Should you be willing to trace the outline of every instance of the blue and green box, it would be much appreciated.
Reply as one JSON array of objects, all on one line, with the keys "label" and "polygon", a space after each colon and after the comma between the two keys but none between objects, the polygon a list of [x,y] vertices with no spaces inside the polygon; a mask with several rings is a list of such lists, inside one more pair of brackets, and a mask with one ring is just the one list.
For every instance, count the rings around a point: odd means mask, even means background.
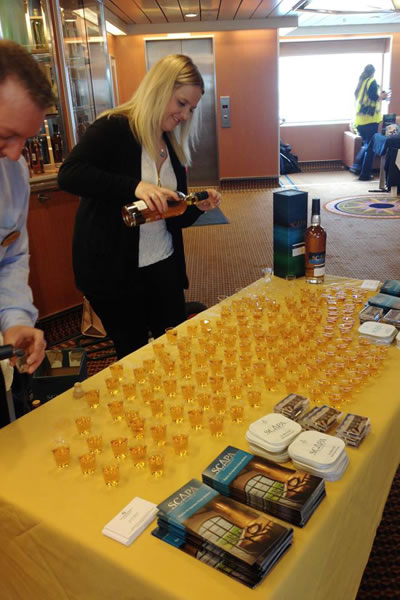
[{"label": "blue and green box", "polygon": [[304,253],[304,242],[307,225],[307,217],[308,193],[296,190],[285,190],[273,193],[273,237],[274,275],[283,278],[295,278],[304,276],[305,272]]}]

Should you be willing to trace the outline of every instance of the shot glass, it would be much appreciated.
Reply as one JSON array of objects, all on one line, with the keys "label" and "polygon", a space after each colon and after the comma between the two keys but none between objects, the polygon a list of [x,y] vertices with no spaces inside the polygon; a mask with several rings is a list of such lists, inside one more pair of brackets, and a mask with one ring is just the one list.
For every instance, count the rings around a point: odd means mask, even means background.
[{"label": "shot glass", "polygon": [[195,372],[195,378],[198,385],[202,387],[206,387],[208,382],[208,374],[207,370],[203,369],[202,369]]},{"label": "shot glass", "polygon": [[96,454],[89,452],[79,457],[79,461],[81,470],[84,475],[88,474],[92,474],[95,472],[96,464]]},{"label": "shot glass", "polygon": [[244,418],[244,405],[241,403],[236,402],[230,406],[230,411],[232,422],[237,423],[242,423]]},{"label": "shot glass", "polygon": [[176,378],[167,378],[169,379],[164,379],[163,384],[164,391],[166,395],[170,397],[174,397],[176,395],[177,391],[177,382]]},{"label": "shot glass", "polygon": [[150,427],[152,437],[154,444],[160,446],[164,446],[166,442],[167,436],[167,424],[160,422],[154,422]]},{"label": "shot glass", "polygon": [[191,384],[186,384],[181,386],[182,395],[187,404],[192,404],[194,403],[195,393],[195,389],[196,391],[195,385]]},{"label": "shot glass", "polygon": [[176,371],[176,365],[174,361],[169,357],[167,357],[161,361],[161,366],[165,375],[170,376],[171,376],[175,375]]},{"label": "shot glass", "polygon": [[165,329],[166,337],[168,343],[174,345],[176,345],[178,337],[178,332],[177,328],[171,327],[169,327]]},{"label": "shot glass", "polygon": [[102,452],[103,444],[103,442],[102,435],[94,435],[87,438],[87,443],[89,451],[98,454]]},{"label": "shot glass", "polygon": [[155,417],[160,417],[164,416],[164,400],[161,398],[154,398],[150,401],[150,405],[152,416]]},{"label": "shot glass", "polygon": [[80,435],[86,435],[90,432],[91,428],[91,417],[89,416],[82,416],[75,419],[75,422],[77,430]]},{"label": "shot glass", "polygon": [[202,429],[203,427],[203,410],[201,409],[192,409],[188,411],[189,423],[190,421],[191,428],[197,431]]},{"label": "shot glass", "polygon": [[153,452],[149,453],[148,458],[148,465],[150,473],[152,477],[157,478],[161,477],[164,473],[165,458],[163,452],[158,450]]},{"label": "shot glass", "polygon": [[118,459],[125,459],[127,455],[128,451],[128,438],[124,437],[120,437],[115,439],[114,439],[110,442],[113,453],[115,458]]},{"label": "shot glass", "polygon": [[182,362],[180,365],[180,373],[182,378],[187,379],[191,379],[192,377],[192,364],[189,362]]},{"label": "shot glass", "polygon": [[89,408],[93,409],[97,408],[100,402],[100,391],[97,389],[90,389],[92,390],[87,390],[85,393],[85,398],[87,402]]},{"label": "shot glass", "polygon": [[109,411],[112,418],[114,422],[118,422],[122,420],[124,413],[124,405],[123,401],[117,400],[116,400],[109,403],[108,404]]},{"label": "shot glass", "polygon": [[152,347],[154,354],[159,358],[165,351],[165,344],[161,342],[153,342]]},{"label": "shot glass", "polygon": [[191,338],[196,338],[198,334],[199,328],[199,327],[198,323],[189,323],[191,324],[187,324],[187,329],[188,337]]},{"label": "shot glass", "polygon": [[132,420],[129,424],[132,433],[134,438],[136,439],[140,439],[144,437],[145,431],[145,419],[142,417],[138,416],[138,417]]},{"label": "shot glass", "polygon": [[111,396],[114,396],[118,394],[120,390],[120,382],[118,377],[107,377],[105,380],[106,386],[108,391]]},{"label": "shot glass", "polygon": [[249,352],[245,352],[239,356],[239,364],[243,372],[247,371],[251,368],[252,364],[252,354]]},{"label": "shot glass", "polygon": [[133,367],[133,372],[135,379],[136,383],[142,384],[143,383],[146,381],[146,371],[144,367],[135,367],[134,369]]},{"label": "shot glass", "polygon": [[198,368],[199,366],[199,368],[207,366],[208,358],[208,356],[206,352],[199,352],[195,353],[195,361]]},{"label": "shot glass", "polygon": [[192,345],[192,339],[187,335],[183,335],[178,338],[177,343],[178,350],[183,350],[190,351],[190,349]]},{"label": "shot glass", "polygon": [[229,365],[237,364],[236,363],[237,353],[236,349],[229,348],[225,348],[224,351],[224,356],[225,362]]},{"label": "shot glass", "polygon": [[258,390],[249,390],[248,389],[247,394],[248,403],[251,408],[256,408],[260,407],[261,403],[261,392]]},{"label": "shot glass", "polygon": [[103,467],[103,474],[104,480],[106,485],[110,487],[114,487],[118,485],[120,479],[119,464],[110,464]]},{"label": "shot glass", "polygon": [[70,450],[69,446],[63,445],[59,445],[52,450],[53,455],[55,461],[58,468],[65,468],[69,467],[70,461]]},{"label": "shot glass", "polygon": [[124,416],[126,422],[129,427],[131,422],[132,421],[139,417],[139,412],[136,410],[127,410],[129,411],[125,411]]},{"label": "shot glass", "polygon": [[211,389],[214,394],[217,394],[222,393],[224,384],[224,377],[220,375],[216,375],[214,376],[210,376],[209,380]]},{"label": "shot glass", "polygon": [[229,386],[230,395],[232,400],[237,400],[241,399],[243,391],[243,387],[241,383],[231,383]]},{"label": "shot glass", "polygon": [[237,369],[237,365],[233,363],[233,364],[226,365],[224,368],[224,375],[225,379],[227,382],[231,382],[235,380],[236,378]]},{"label": "shot glass", "polygon": [[211,394],[207,392],[200,392],[197,396],[197,400],[199,407],[205,411],[209,410],[211,406]]},{"label": "shot glass", "polygon": [[266,373],[266,362],[262,361],[257,361],[259,362],[255,362],[253,365],[254,372],[257,377],[265,377]]},{"label": "shot glass", "polygon": [[116,377],[118,378],[120,382],[122,381],[124,368],[122,364],[117,362],[112,364],[109,367],[111,374],[111,376]]},{"label": "shot glass", "polygon": [[225,414],[227,406],[227,398],[225,394],[217,394],[219,395],[214,395],[212,398],[212,403],[214,410],[217,414]]},{"label": "shot glass", "polygon": [[136,468],[144,468],[146,459],[147,449],[147,445],[139,444],[129,448],[129,452],[133,463]]},{"label": "shot glass", "polygon": [[189,439],[187,434],[183,432],[174,432],[172,435],[172,442],[175,453],[178,456],[186,456],[188,453],[188,443]]},{"label": "shot glass", "polygon": [[178,404],[173,404],[169,406],[171,419],[173,422],[178,424],[183,422],[184,418],[184,407],[183,403],[176,403]]},{"label": "shot glass", "polygon": [[213,415],[208,418],[209,428],[212,436],[215,437],[221,437],[223,433],[224,421],[224,416],[222,415]]},{"label": "shot glass", "polygon": [[156,363],[155,359],[151,359],[144,359],[143,362],[143,366],[147,373],[149,373],[149,374],[154,372],[156,367]]},{"label": "shot glass", "polygon": [[154,398],[154,389],[150,386],[142,386],[141,389],[141,394],[143,401],[146,405],[150,405]]},{"label": "shot glass", "polygon": [[241,375],[241,380],[243,384],[244,385],[250,388],[253,385],[254,381],[254,375],[252,372],[248,371],[244,371]]},{"label": "shot glass", "polygon": [[133,382],[125,382],[127,383],[122,383],[122,389],[125,400],[130,401],[131,401],[135,400],[136,396],[136,384]]},{"label": "shot glass", "polygon": [[222,359],[212,358],[209,361],[209,366],[211,374],[212,375],[221,375],[222,373],[223,367],[223,363]]},{"label": "shot glass", "polygon": [[148,378],[150,385],[153,389],[155,391],[161,389],[162,379],[162,377],[160,373],[155,372],[153,373],[149,373],[149,377]]}]

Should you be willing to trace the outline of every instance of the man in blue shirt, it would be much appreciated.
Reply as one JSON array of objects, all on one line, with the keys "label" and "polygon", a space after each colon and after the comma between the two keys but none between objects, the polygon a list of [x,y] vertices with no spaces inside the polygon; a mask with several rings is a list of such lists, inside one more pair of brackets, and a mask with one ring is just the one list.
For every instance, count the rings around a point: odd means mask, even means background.
[{"label": "man in blue shirt", "polygon": [[[29,251],[26,224],[28,212],[29,192],[29,174],[25,159],[21,154],[27,138],[35,135],[40,131],[47,109],[54,101],[50,83],[32,56],[16,43],[6,40],[0,40],[0,331],[3,337],[3,343],[24,349],[26,356],[27,372],[32,373],[39,365],[44,358],[45,344],[43,332],[34,327],[38,313],[32,302],[32,294],[28,284],[29,268]],[[0,398],[0,423],[4,424],[6,420],[4,408],[4,384],[0,370],[2,398]]]}]

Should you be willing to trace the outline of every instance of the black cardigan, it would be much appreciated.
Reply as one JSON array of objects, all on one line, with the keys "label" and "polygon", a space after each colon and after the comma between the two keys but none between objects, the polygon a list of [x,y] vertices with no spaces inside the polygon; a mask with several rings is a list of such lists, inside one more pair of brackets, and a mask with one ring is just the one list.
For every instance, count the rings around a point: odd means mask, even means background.
[{"label": "black cardigan", "polygon": [[[134,191],[141,179],[141,147],[131,132],[127,119],[123,115],[97,119],[87,130],[81,141],[76,145],[60,168],[58,179],[60,188],[82,197],[76,217],[73,241],[73,265],[77,287],[85,294],[106,297],[113,297],[124,294],[125,290],[132,287],[138,265],[140,227],[128,228],[122,221],[121,206],[135,200]],[[190,225],[203,213],[197,208],[191,205],[182,216],[166,219],[167,229],[172,235],[174,250],[178,261],[183,289],[188,287],[182,234],[181,229]],[[165,137],[172,164],[177,180],[177,190],[187,193],[186,174],[166,136]]]}]

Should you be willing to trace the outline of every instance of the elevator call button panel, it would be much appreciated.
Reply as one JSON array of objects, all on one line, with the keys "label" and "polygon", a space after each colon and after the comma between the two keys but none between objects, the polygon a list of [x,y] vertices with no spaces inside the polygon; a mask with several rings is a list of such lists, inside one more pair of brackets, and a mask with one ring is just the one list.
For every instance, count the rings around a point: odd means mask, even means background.
[{"label": "elevator call button panel", "polygon": [[221,124],[223,128],[227,128],[231,126],[230,117],[230,97],[228,96],[221,96],[220,98],[221,120]]}]

